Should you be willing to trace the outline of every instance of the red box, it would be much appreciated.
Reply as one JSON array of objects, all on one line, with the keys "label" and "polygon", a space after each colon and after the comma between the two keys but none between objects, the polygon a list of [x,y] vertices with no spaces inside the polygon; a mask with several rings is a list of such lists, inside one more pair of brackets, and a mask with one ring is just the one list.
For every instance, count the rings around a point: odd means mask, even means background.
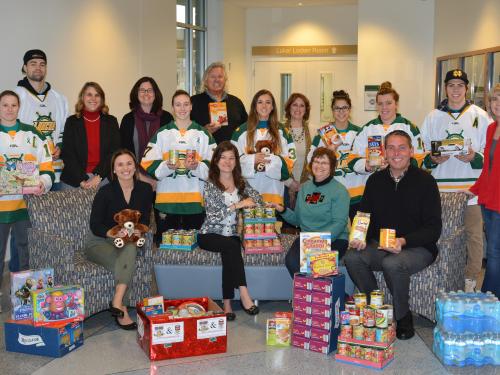
[{"label": "red box", "polygon": [[298,312],[299,313],[310,314],[312,313],[312,309],[310,304],[305,302],[295,301],[293,302],[294,312],[294,313]]},{"label": "red box", "polygon": [[304,276],[299,275],[295,275],[294,278],[294,285],[293,283],[294,288],[309,290],[312,290],[313,283],[310,281],[312,280]]},{"label": "red box", "polygon": [[320,316],[315,316],[312,320],[311,325],[312,327],[329,331],[332,327],[332,322],[331,318],[319,317]]},{"label": "red box", "polygon": [[315,304],[311,305],[311,314],[317,316],[328,318],[330,318],[332,315],[332,308],[331,306],[313,305]]},{"label": "red box", "polygon": [[311,326],[312,325],[312,321],[311,316],[304,313],[294,312],[293,323],[307,326]]},{"label": "red box", "polygon": [[225,353],[227,349],[227,324],[226,317],[222,309],[208,297],[174,300],[164,300],[164,308],[166,312],[169,306],[178,306],[185,302],[195,302],[201,305],[208,311],[213,311],[214,315],[197,317],[174,318],[167,314],[148,316],[142,311],[142,303],[137,304],[138,325],[137,334],[137,340],[139,344],[151,360],[159,360],[219,353]]},{"label": "red box", "polygon": [[309,343],[309,350],[311,351],[327,354],[329,353],[329,349],[330,347],[328,343],[325,343],[320,341],[310,340]]},{"label": "red box", "polygon": [[312,290],[319,292],[327,293],[331,293],[332,291],[332,283],[331,279],[323,278],[325,279],[314,279],[313,281]]},{"label": "red box", "polygon": [[330,293],[326,293],[313,291],[312,296],[312,303],[321,305],[330,306],[332,302],[331,294]]},{"label": "red box", "polygon": [[320,342],[329,343],[330,339],[330,331],[326,331],[322,329],[314,328],[312,328],[310,338],[311,336],[311,340],[315,340]]},{"label": "red box", "polygon": [[302,289],[294,289],[293,300],[296,301],[308,302],[308,303],[312,302],[313,293],[310,291],[309,291]]},{"label": "red box", "polygon": [[292,346],[301,348],[307,350],[309,349],[309,339],[299,336],[292,335]]},{"label": "red box", "polygon": [[298,336],[306,338],[310,338],[311,336],[311,328],[306,326],[301,325],[294,322],[293,325],[292,332],[294,336]]}]

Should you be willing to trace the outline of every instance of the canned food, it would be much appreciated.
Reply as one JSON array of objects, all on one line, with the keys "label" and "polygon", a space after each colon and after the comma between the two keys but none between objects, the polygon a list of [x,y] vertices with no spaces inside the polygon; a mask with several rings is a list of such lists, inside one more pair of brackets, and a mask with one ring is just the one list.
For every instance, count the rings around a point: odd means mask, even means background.
[{"label": "canned food", "polygon": [[349,344],[339,342],[337,348],[337,354],[340,355],[344,356],[348,356],[348,348]]},{"label": "canned food", "polygon": [[179,232],[176,231],[172,233],[172,245],[181,245],[182,241],[181,236]]},{"label": "canned food", "polygon": [[376,330],[375,328],[371,328],[365,327],[364,334],[364,340],[367,341],[371,342],[375,342],[376,336]]},{"label": "canned food", "polygon": [[261,239],[258,239],[254,240],[254,247],[258,248],[262,248],[263,246],[263,241]]},{"label": "canned food", "polygon": [[388,321],[389,309],[385,306],[381,306],[383,307],[377,309],[376,312],[376,318],[375,316],[376,323],[376,327],[381,328],[387,328],[388,326]]},{"label": "canned food", "polygon": [[382,306],[384,301],[384,294],[382,291],[378,290],[375,290],[371,292],[370,297],[370,305],[375,308],[378,308]]},{"label": "canned food", "polygon": [[353,327],[350,325],[341,325],[340,335],[340,339],[352,339],[353,335]]},{"label": "canned food", "polygon": [[388,325],[391,325],[393,322],[394,321],[393,316],[393,306],[388,304],[383,306],[386,307],[388,311]]},{"label": "canned food", "polygon": [[374,349],[369,347],[365,347],[364,352],[364,359],[371,362],[373,361]]},{"label": "canned food", "polygon": [[254,218],[254,209],[252,208],[244,208],[243,211],[243,217],[248,219],[249,218]]},{"label": "canned food", "polygon": [[340,320],[342,325],[349,324],[350,316],[350,315],[349,311],[341,311],[340,314]]},{"label": "canned food", "polygon": [[385,359],[385,354],[383,350],[375,350],[373,351],[372,362],[378,363],[382,363]]},{"label": "canned food", "polygon": [[162,244],[167,245],[171,245],[172,243],[172,232],[168,231],[164,232],[163,231],[162,238]]},{"label": "canned food", "polygon": [[375,318],[375,310],[369,306],[366,306],[363,310],[363,323],[365,327],[373,327],[376,325]]},{"label": "canned food", "polygon": [[349,320],[349,324],[352,326],[356,326],[361,324],[359,315],[351,314],[350,315]]},{"label": "canned food", "polygon": [[363,341],[364,339],[364,327],[361,325],[357,325],[353,326],[353,337],[354,339]]},{"label": "canned food", "polygon": [[264,214],[266,218],[274,218],[275,216],[275,209],[272,207],[265,207],[264,210]]},{"label": "canned food", "polygon": [[196,150],[186,150],[186,160],[190,162],[194,162],[196,159]]},{"label": "canned food", "polygon": [[345,305],[345,311],[351,312],[351,309],[355,307],[354,303],[350,302],[346,302]]},{"label": "canned food", "polygon": [[252,234],[256,233],[254,231],[254,224],[245,224],[244,227],[244,233],[247,234]]},{"label": "canned food", "polygon": [[396,246],[396,231],[393,229],[385,228],[381,228],[380,231],[379,245],[383,248],[395,248]]},{"label": "canned food", "polygon": [[254,224],[254,233],[257,234],[263,234],[264,232],[264,224],[262,223],[258,223]]},{"label": "canned food", "polygon": [[263,218],[264,216],[264,208],[261,206],[257,206],[254,208],[254,212],[255,218]]},{"label": "canned food", "polygon": [[186,232],[182,234],[182,244],[187,246],[191,246],[193,243],[193,237],[192,233]]},{"label": "canned food", "polygon": [[388,342],[388,330],[384,328],[376,328],[376,332],[375,341],[380,343],[384,343]]},{"label": "canned food", "polygon": [[265,239],[261,242],[263,242],[263,247],[268,248],[273,246],[273,240],[271,239]]},{"label": "canned food", "polygon": [[178,160],[178,154],[179,156],[178,150],[169,150],[168,154],[168,158],[167,162],[170,164],[176,164]]},{"label": "canned food", "polygon": [[362,308],[367,305],[367,297],[365,293],[356,293],[358,294],[354,294],[354,301],[355,305],[359,308]]},{"label": "canned food", "polygon": [[265,223],[264,226],[264,233],[274,233],[274,224],[272,223]]},{"label": "canned food", "polygon": [[392,358],[394,355],[394,343],[390,345],[386,350],[386,359]]},{"label": "canned food", "polygon": [[273,241],[273,247],[277,247],[281,246],[281,244],[279,238],[274,238]]},{"label": "canned food", "polygon": [[364,359],[364,348],[360,346],[355,346],[355,358],[360,359]]}]

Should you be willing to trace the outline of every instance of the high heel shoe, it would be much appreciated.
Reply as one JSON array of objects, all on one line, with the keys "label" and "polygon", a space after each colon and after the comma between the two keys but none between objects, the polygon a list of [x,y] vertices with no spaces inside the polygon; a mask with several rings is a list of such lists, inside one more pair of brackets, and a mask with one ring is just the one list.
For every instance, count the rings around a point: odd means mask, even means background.
[{"label": "high heel shoe", "polygon": [[136,330],[137,328],[137,324],[138,323],[134,322],[127,324],[120,324],[118,320],[118,317],[115,317],[115,321],[116,323],[121,329],[129,331],[130,330]]},{"label": "high heel shoe", "polygon": [[247,314],[252,315],[257,315],[259,313],[259,309],[256,305],[252,305],[250,308],[246,309],[243,304],[241,300],[240,299],[240,304],[242,308]]},{"label": "high heel shoe", "polygon": [[236,316],[234,312],[226,312],[225,315],[226,315],[227,321],[234,321],[236,318]]},{"label": "high heel shoe", "polygon": [[110,311],[111,315],[116,318],[123,318],[124,314],[124,313],[121,309],[117,308],[112,305],[112,302],[109,302],[109,307],[108,311]]}]

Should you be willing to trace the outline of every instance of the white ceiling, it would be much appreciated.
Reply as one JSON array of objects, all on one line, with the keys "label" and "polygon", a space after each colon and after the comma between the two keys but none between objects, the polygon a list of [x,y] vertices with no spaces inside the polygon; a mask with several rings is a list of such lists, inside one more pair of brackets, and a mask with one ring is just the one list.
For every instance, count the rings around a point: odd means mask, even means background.
[{"label": "white ceiling", "polygon": [[247,8],[254,8],[267,7],[271,8],[294,7],[299,7],[298,3],[301,3],[303,7],[310,6],[333,5],[354,5],[358,3],[358,0],[224,0],[228,2]]}]

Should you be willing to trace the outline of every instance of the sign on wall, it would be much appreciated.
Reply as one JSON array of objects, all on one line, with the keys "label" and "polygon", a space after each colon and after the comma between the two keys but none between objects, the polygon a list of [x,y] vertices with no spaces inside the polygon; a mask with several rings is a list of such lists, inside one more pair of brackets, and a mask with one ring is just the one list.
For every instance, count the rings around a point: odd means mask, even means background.
[{"label": "sign on wall", "polygon": [[314,56],[330,56],[353,55],[357,55],[357,45],[315,45],[313,46],[256,46],[252,47],[252,56],[282,56],[291,57]]}]

